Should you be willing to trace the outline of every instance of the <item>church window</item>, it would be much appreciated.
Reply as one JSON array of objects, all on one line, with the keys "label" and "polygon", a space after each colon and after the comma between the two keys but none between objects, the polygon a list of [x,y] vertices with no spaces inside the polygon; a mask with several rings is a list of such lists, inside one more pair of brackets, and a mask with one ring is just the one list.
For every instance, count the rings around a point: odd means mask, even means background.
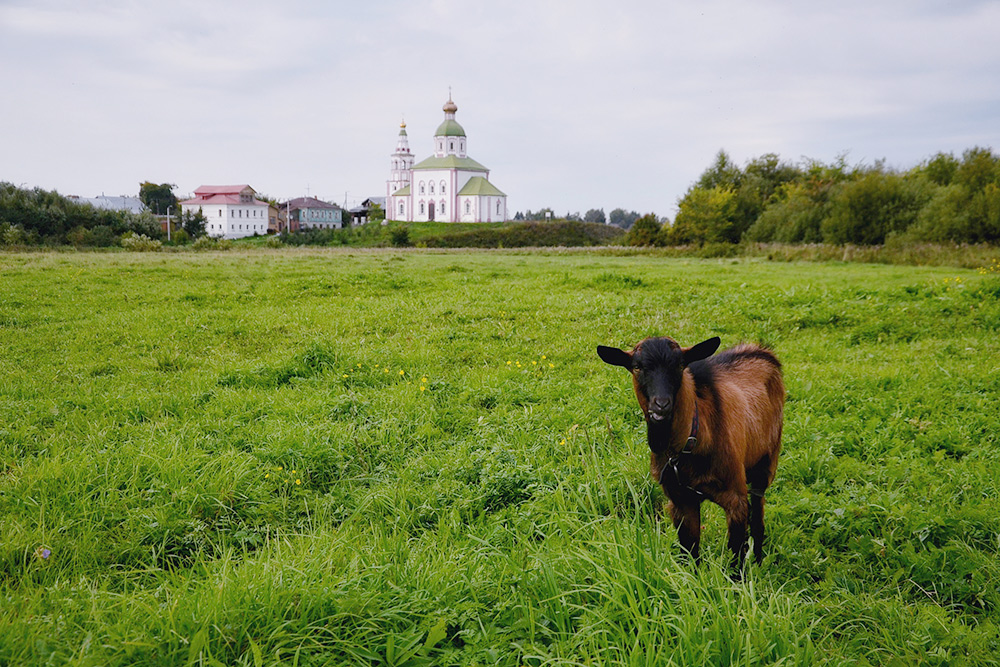
[{"label": "church window", "polygon": [[419,191],[421,195],[425,194],[425,184],[424,182],[420,182],[419,187]]},{"label": "church window", "polygon": [[453,151],[454,149],[454,142],[452,141],[453,142],[449,142],[449,150]]},{"label": "church window", "polygon": [[445,205],[445,201],[441,199],[440,204],[440,213],[442,216],[445,215],[446,210]]},{"label": "church window", "polygon": [[424,215],[425,213],[425,204],[426,203],[422,202],[420,204],[420,215]]},{"label": "church window", "polygon": [[496,206],[497,212],[496,210],[498,217],[501,213],[501,203],[498,199]]},{"label": "church window", "polygon": [[445,181],[442,180],[440,184],[440,191],[441,195],[446,193],[446,186]]},{"label": "church window", "polygon": [[429,191],[432,196],[435,192],[434,188],[434,184],[432,181],[429,185]]},{"label": "church window", "polygon": [[465,204],[465,214],[470,214],[471,206],[470,201],[466,199]]},{"label": "church window", "polygon": [[404,211],[404,204],[403,202],[399,202],[399,215],[403,217]]}]

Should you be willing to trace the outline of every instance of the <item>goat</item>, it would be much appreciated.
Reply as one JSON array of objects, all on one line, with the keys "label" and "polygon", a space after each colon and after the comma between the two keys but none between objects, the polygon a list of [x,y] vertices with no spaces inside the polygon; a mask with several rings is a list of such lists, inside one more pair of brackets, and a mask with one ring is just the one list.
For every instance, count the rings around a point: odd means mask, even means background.
[{"label": "goat", "polygon": [[717,336],[685,349],[670,337],[645,338],[630,353],[614,347],[598,346],[597,353],[604,362],[630,370],[635,392],[647,426],[651,476],[660,484],[669,500],[669,510],[682,548],[700,562],[701,504],[706,498],[724,508],[728,526],[728,546],[733,552],[733,567],[742,570],[748,548],[748,518],[757,564],[764,559],[764,493],[774,478],[780,451],[785,392],[780,363],[772,351],[759,345],[741,344],[713,356],[721,342]]}]

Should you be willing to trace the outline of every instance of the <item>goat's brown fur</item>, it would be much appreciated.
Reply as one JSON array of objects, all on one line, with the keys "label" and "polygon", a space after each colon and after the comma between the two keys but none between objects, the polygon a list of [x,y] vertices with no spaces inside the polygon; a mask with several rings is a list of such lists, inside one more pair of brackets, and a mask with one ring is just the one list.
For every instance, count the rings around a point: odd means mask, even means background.
[{"label": "goat's brown fur", "polygon": [[[668,337],[642,340],[630,354],[613,348],[599,348],[599,353],[606,362],[626,367],[631,372],[636,396],[647,422],[651,476],[661,484],[670,501],[670,512],[682,546],[697,558],[700,554],[700,504],[706,498],[720,505],[726,513],[730,543],[736,567],[741,567],[747,550],[747,523],[753,536],[755,558],[759,563],[763,557],[763,492],[773,481],[780,452],[785,391],[779,362],[771,351],[758,345],[742,344],[710,357],[719,344],[716,338],[691,348],[682,348]],[[683,454],[694,419],[697,404],[698,424],[696,445]],[[651,410],[650,400],[663,410]],[[749,488],[754,492],[750,502],[747,497]],[[669,403],[670,414],[662,407]]]}]

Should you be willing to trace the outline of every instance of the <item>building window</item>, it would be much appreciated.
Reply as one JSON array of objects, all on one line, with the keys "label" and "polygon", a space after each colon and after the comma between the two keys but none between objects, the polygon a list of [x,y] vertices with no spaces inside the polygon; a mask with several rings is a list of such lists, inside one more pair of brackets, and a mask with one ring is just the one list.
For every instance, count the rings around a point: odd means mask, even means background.
[{"label": "building window", "polygon": [[454,149],[454,142],[452,141],[453,142],[449,142],[449,150],[453,151]]},{"label": "building window", "polygon": [[440,204],[440,213],[443,217],[444,216],[446,211],[445,205],[445,201],[441,199]]},{"label": "building window", "polygon": [[441,195],[446,194],[446,186],[445,181],[442,180],[440,184],[440,191]]},{"label": "building window", "polygon": [[420,205],[420,214],[422,217],[425,213],[425,206],[424,202],[421,202]]},{"label": "building window", "polygon": [[498,199],[496,206],[496,212],[498,216],[501,214],[501,203]]},{"label": "building window", "polygon": [[403,202],[399,202],[399,215],[403,217],[404,211],[404,204]]},{"label": "building window", "polygon": [[419,191],[421,195],[425,194],[425,184],[424,182],[420,182],[419,187]]},{"label": "building window", "polygon": [[465,204],[465,213],[466,215],[470,214],[471,206],[470,201],[466,199]]}]

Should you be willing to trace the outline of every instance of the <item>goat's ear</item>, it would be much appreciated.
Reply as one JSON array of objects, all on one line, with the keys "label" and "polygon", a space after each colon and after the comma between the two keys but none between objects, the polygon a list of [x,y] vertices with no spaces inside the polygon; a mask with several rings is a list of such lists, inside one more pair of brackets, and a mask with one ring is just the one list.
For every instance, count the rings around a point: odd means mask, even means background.
[{"label": "goat's ear", "polygon": [[721,339],[717,336],[688,348],[683,351],[685,365],[689,365],[697,361],[703,360],[715,353],[721,343]]},{"label": "goat's ear", "polygon": [[632,355],[629,353],[617,348],[598,345],[597,352],[600,358],[606,363],[612,365],[620,366],[630,370],[632,369]]}]

